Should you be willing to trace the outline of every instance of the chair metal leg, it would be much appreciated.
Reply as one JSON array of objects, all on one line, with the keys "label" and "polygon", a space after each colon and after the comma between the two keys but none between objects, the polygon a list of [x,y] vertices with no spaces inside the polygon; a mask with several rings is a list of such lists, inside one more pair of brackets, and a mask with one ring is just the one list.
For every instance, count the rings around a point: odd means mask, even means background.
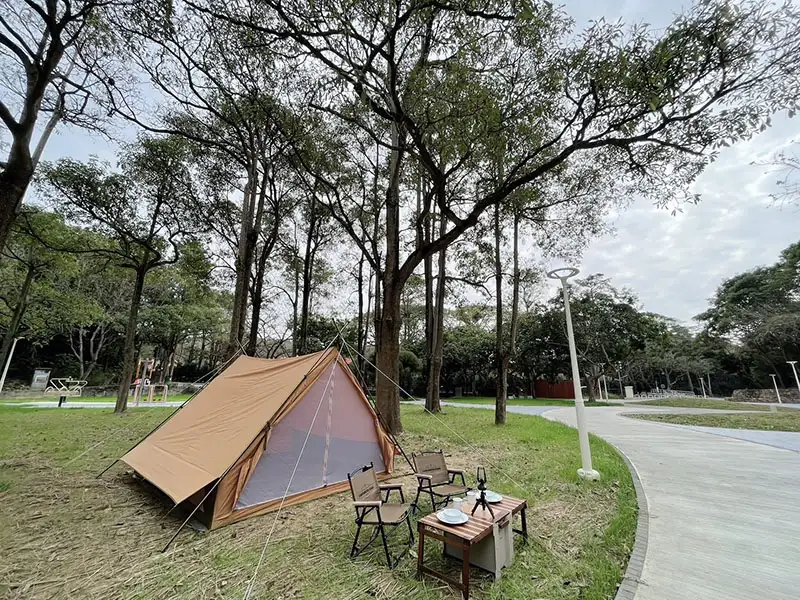
[{"label": "chair metal leg", "polygon": [[373,543],[377,537],[379,532],[377,526],[373,527],[373,531],[371,536],[367,542],[360,548],[357,548],[357,543],[360,531],[362,525],[359,525],[356,535],[351,553],[351,558],[355,558],[359,555]]},{"label": "chair metal leg", "polygon": [[415,515],[418,509],[418,504],[421,491],[421,489],[418,485],[416,496],[414,502],[412,503],[412,507]]},{"label": "chair metal leg", "polygon": [[383,525],[379,525],[380,532],[382,539],[385,553],[387,561],[387,565],[388,565],[390,569],[394,567],[393,566],[389,551],[388,545]]},{"label": "chair metal leg", "polygon": [[356,555],[357,543],[359,538],[362,525],[359,522],[357,529],[357,530],[351,551],[351,558],[355,557]]}]

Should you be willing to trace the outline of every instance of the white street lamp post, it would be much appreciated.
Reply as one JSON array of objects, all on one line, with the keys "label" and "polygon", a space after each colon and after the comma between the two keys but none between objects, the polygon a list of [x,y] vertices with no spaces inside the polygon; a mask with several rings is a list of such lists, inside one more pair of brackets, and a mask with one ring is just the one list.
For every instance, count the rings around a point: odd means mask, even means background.
[{"label": "white street lamp post", "polygon": [[566,267],[547,272],[548,278],[560,280],[562,287],[571,364],[575,401],[576,417],[578,429],[582,464],[582,468],[577,470],[580,478],[593,480],[599,479],[600,473],[593,469],[587,429],[585,420],[584,405],[581,388],[578,363],[570,309],[567,280],[579,273],[579,269]]},{"label": "white street lamp post", "polygon": [[706,394],[704,382],[704,381],[701,375],[699,378],[701,385],[702,394],[704,399],[707,397]]},{"label": "white street lamp post", "polygon": [[4,386],[5,381],[8,370],[14,353],[17,342],[20,338],[14,338],[4,367],[2,375],[0,378],[0,394]]},{"label": "white street lamp post", "polygon": [[782,403],[781,399],[776,380],[776,374],[770,374],[771,377],[773,381],[773,383],[777,398],[779,404],[783,404]]},{"label": "white street lamp post", "polygon": [[607,381],[607,379],[605,375],[603,375],[603,385],[605,392],[605,400],[608,401],[609,399]]},{"label": "white street lamp post", "polygon": [[798,361],[787,361],[787,363],[791,365],[794,375],[798,389],[798,392],[800,392],[800,378],[798,378],[798,374],[795,366]]}]

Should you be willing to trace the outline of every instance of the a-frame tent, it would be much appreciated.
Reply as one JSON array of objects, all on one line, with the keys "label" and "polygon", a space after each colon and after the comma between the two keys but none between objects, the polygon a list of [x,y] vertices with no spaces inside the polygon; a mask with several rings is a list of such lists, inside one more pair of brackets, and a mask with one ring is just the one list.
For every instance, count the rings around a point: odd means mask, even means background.
[{"label": "a-frame tent", "polygon": [[386,475],[392,472],[395,447],[341,355],[334,348],[314,354],[282,359],[262,359],[243,356],[238,358],[172,417],[121,458],[144,478],[163,491],[177,504],[188,501],[195,506],[202,502],[197,514],[211,529],[276,509],[285,497],[284,505],[299,503],[348,489],[347,473],[365,464],[374,463],[377,472]]}]

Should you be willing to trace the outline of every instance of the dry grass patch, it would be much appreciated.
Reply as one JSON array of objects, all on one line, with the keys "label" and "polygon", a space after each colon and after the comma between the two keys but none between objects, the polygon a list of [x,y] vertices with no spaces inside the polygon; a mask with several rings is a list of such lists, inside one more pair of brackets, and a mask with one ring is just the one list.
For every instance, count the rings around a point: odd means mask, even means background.
[{"label": "dry grass patch", "polygon": [[[167,553],[159,552],[183,518],[159,494],[118,466],[100,480],[93,476],[169,412],[146,408],[119,419],[106,410],[31,410],[0,408],[0,481],[8,484],[0,497],[0,595],[10,599],[242,599],[276,515],[257,517],[206,534],[186,528]],[[535,417],[511,415],[507,426],[495,428],[491,411],[448,409],[439,420],[423,413],[419,407],[403,407],[405,432],[401,438],[407,452],[443,448],[451,466],[465,468],[469,485],[473,485],[475,466],[486,465],[492,489],[529,499],[529,545],[517,541],[515,562],[498,583],[473,570],[475,599],[530,598],[599,600],[613,598],[632,546],[636,520],[635,492],[624,462],[607,444],[592,438],[595,463],[605,478],[597,483],[580,482],[575,472],[580,463],[575,430]],[[432,579],[415,579],[416,559],[409,555],[393,572],[385,567],[378,544],[354,561],[347,558],[356,528],[346,493],[283,510],[256,581],[254,597],[272,600],[322,599],[351,600],[383,599],[440,600],[460,597],[452,588]],[[426,562],[458,574],[458,563],[444,564],[439,543],[426,543]],[[396,471],[404,484],[407,501],[413,499],[416,482],[400,456]],[[75,456],[101,441],[96,449],[69,463]],[[398,529],[394,549],[400,548],[404,533]],[[428,499],[423,499],[423,513],[429,511]],[[447,430],[443,422],[467,440]]]}]

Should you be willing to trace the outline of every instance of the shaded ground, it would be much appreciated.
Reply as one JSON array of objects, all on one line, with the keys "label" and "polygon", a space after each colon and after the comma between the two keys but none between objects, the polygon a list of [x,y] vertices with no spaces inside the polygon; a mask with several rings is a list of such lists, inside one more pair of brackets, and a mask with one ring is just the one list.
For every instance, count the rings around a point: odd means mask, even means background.
[{"label": "shaded ground", "polygon": [[687,398],[667,398],[648,400],[628,404],[628,406],[643,407],[651,406],[668,407],[700,408],[705,409],[735,410],[750,411],[770,411],[769,406],[733,402],[719,399]]},{"label": "shaded ground", "polygon": [[[163,409],[135,410],[121,418],[104,409],[64,411],[40,409],[0,408],[0,556],[0,596],[10,598],[113,598],[123,600],[159,598],[209,599],[242,597],[275,515],[259,517],[206,534],[185,530],[168,553],[159,552],[181,521],[158,496],[117,466],[99,481],[93,475],[122,453],[169,412]],[[415,406],[403,406],[403,444],[408,452],[443,447],[452,465],[465,468],[474,486],[473,471],[477,464],[486,465],[492,489],[529,499],[529,546],[518,544],[516,562],[496,585],[476,571],[475,599],[530,598],[599,600],[613,598],[633,542],[637,508],[631,478],[620,456],[604,441],[591,440],[596,463],[605,476],[601,482],[581,483],[574,472],[579,462],[573,429],[537,418],[510,414],[507,427],[492,426],[492,412],[450,408],[440,417],[431,417]],[[355,529],[347,496],[343,494],[283,511],[258,577],[254,597],[286,600],[303,598],[436,600],[459,597],[451,588],[431,579],[416,581],[413,555],[392,572],[383,565],[376,548],[353,562],[347,558]],[[441,562],[439,544],[426,544],[426,561]],[[407,493],[412,492],[411,476],[402,477]],[[397,461],[398,473],[409,472],[401,458]]]},{"label": "shaded ground", "polygon": [[800,410],[794,409],[779,410],[778,412],[733,414],[729,413],[717,415],[713,414],[692,415],[684,414],[631,414],[627,416],[666,423],[720,428],[777,431],[800,432]]}]

